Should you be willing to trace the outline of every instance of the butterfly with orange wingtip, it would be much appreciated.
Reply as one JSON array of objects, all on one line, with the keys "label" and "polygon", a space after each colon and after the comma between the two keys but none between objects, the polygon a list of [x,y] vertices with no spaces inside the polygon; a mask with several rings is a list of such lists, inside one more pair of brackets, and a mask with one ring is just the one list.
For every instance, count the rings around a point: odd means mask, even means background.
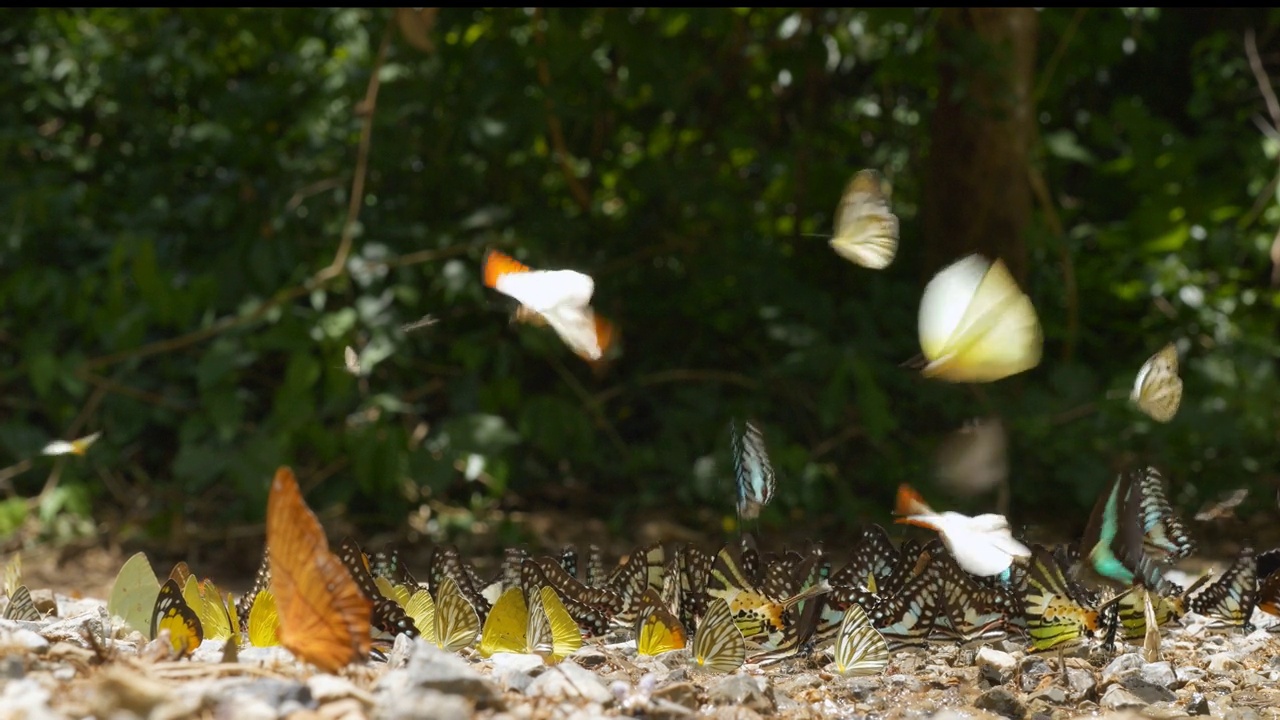
[{"label": "butterfly with orange wingtip", "polygon": [[1004,572],[1016,557],[1028,557],[1032,554],[1027,547],[1013,538],[1005,517],[997,514],[985,514],[972,517],[951,511],[937,513],[925,503],[919,493],[906,484],[901,484],[898,490],[895,514],[901,516],[894,522],[922,526],[937,531],[943,543],[966,572],[979,576],[993,576]]},{"label": "butterfly with orange wingtip", "polygon": [[42,450],[42,454],[50,456],[71,455],[84,456],[92,444],[101,436],[101,432],[94,433],[71,441],[57,440],[49,442]]},{"label": "butterfly with orange wingtip", "polygon": [[614,339],[615,331],[612,323],[592,310],[590,303],[594,290],[594,281],[588,275],[572,270],[538,271],[499,251],[490,249],[486,254],[483,270],[484,284],[521,302],[514,319],[533,324],[548,324],[577,355],[590,362],[600,361],[607,354]]}]

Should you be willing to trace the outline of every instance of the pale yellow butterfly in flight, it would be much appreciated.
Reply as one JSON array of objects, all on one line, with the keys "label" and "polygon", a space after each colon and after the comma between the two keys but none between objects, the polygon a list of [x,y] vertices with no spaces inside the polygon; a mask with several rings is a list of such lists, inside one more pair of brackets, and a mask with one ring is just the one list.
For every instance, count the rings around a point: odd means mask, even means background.
[{"label": "pale yellow butterfly in flight", "polygon": [[856,264],[872,269],[883,269],[891,263],[897,252],[899,233],[899,220],[889,209],[884,196],[881,178],[878,172],[869,169],[857,172],[846,187],[836,212],[834,235],[828,243],[838,254]]},{"label": "pale yellow butterfly in flight", "polygon": [[42,454],[51,456],[70,455],[84,456],[89,448],[100,436],[102,432],[96,432],[72,441],[56,440],[49,442],[42,450]]},{"label": "pale yellow butterfly in flight", "polygon": [[984,383],[999,380],[1035,367],[1041,359],[1043,336],[1034,307],[1028,297],[1023,293],[1002,261],[990,262],[976,253],[943,268],[924,289],[919,316],[920,344],[927,363],[921,372],[926,376],[952,382]]},{"label": "pale yellow butterfly in flight", "polygon": [[1139,371],[1130,397],[1140,410],[1158,422],[1167,423],[1175,416],[1180,405],[1183,384],[1178,375],[1178,354],[1174,343],[1169,343],[1147,360]]}]

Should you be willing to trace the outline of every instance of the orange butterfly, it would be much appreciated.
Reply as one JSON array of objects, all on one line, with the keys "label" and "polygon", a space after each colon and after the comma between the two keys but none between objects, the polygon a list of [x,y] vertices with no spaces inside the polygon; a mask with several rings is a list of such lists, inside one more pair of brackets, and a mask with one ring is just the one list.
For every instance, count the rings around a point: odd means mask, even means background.
[{"label": "orange butterfly", "polygon": [[323,527],[304,501],[291,468],[282,465],[275,474],[268,500],[266,536],[270,560],[271,588],[277,604],[280,643],[299,658],[331,673],[354,661],[368,657],[371,649],[371,606],[337,556],[330,551]]}]

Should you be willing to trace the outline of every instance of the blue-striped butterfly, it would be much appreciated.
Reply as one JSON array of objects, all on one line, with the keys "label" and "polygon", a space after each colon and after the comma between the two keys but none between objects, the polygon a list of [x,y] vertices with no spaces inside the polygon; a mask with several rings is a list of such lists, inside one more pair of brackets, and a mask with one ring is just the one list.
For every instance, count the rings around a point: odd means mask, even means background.
[{"label": "blue-striped butterfly", "polygon": [[764,443],[762,434],[756,425],[747,420],[743,432],[738,432],[736,422],[731,422],[731,449],[733,457],[738,497],[737,508],[740,519],[754,519],[758,517],[761,509],[771,501],[775,492],[776,480]]}]

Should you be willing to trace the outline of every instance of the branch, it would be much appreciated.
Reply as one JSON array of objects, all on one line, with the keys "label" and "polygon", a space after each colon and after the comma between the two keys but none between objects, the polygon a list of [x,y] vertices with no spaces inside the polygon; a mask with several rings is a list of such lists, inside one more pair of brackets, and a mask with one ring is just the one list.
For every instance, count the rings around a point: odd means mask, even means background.
[{"label": "branch", "polygon": [[1067,334],[1063,352],[1063,361],[1070,361],[1074,353],[1074,347],[1079,330],[1078,291],[1071,254],[1067,245],[1065,231],[1044,178],[1037,167],[1029,164],[1028,169],[1029,182],[1040,203],[1051,232],[1057,236],[1059,241],[1061,273],[1063,277],[1067,315]]},{"label": "branch", "polygon": [[1061,37],[1050,59],[1046,62],[1044,71],[1042,72],[1040,81],[1033,97],[1037,101],[1041,99],[1047,90],[1049,82],[1055,73],[1057,67],[1070,43],[1073,39],[1088,8],[1079,8]]},{"label": "branch", "polygon": [[1244,45],[1249,64],[1264,100],[1274,128],[1280,128],[1280,104],[1258,53],[1255,34],[1252,28],[1245,32]]},{"label": "branch", "polygon": [[556,159],[564,176],[570,192],[584,213],[591,210],[591,197],[589,192],[576,175],[570,160],[573,156],[569,153],[564,137],[560,120],[555,112],[551,94],[551,77],[545,52],[546,48],[545,34],[542,28],[544,19],[543,8],[535,8],[533,19],[534,39],[540,51],[537,61],[537,73],[539,82],[545,90],[544,106],[550,139]]}]

